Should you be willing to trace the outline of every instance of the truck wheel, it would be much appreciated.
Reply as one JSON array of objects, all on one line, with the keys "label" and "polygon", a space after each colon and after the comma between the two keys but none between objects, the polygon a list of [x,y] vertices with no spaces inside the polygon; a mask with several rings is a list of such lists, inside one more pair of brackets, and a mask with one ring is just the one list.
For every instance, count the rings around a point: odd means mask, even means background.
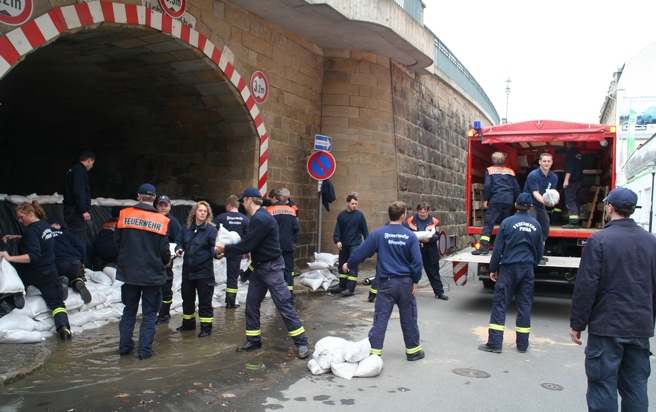
[{"label": "truck wheel", "polygon": [[495,282],[490,279],[482,279],[483,284],[484,288],[491,289],[493,289],[495,285]]}]

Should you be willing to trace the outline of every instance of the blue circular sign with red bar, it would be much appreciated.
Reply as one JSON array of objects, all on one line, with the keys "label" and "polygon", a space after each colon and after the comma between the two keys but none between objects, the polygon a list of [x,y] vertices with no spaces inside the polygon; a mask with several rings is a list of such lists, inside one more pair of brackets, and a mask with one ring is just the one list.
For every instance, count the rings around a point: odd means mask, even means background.
[{"label": "blue circular sign with red bar", "polygon": [[330,178],[334,174],[336,166],[336,162],[333,156],[329,152],[321,151],[317,151],[310,156],[307,163],[307,168],[310,176],[317,180],[324,180]]}]

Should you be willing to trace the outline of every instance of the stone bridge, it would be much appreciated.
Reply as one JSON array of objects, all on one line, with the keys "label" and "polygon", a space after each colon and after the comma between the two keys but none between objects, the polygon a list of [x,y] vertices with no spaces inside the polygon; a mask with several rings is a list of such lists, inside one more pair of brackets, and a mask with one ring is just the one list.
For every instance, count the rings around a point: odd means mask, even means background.
[{"label": "stone bridge", "polygon": [[[305,259],[318,250],[335,253],[332,236],[335,220],[349,193],[356,191],[371,230],[387,222],[387,203],[399,199],[413,207],[422,200],[430,203],[448,234],[464,234],[466,132],[475,119],[494,124],[497,115],[486,110],[459,83],[435,65],[435,36],[392,0],[117,0],[110,2],[62,0],[23,0],[6,2],[21,9],[0,20],[0,138],[4,171],[0,194],[63,193],[63,174],[83,150],[93,150],[99,156],[90,174],[93,197],[133,198],[139,184],[148,181],[173,198],[207,199],[221,206],[228,195],[241,193],[245,186],[257,186],[263,194],[274,188],[288,187],[300,210],[301,234],[296,258]],[[307,160],[314,150],[314,134],[330,135],[337,169],[331,179],[338,199],[321,214],[316,182],[306,171]],[[266,79],[266,90],[252,91],[252,75],[260,71]]]}]

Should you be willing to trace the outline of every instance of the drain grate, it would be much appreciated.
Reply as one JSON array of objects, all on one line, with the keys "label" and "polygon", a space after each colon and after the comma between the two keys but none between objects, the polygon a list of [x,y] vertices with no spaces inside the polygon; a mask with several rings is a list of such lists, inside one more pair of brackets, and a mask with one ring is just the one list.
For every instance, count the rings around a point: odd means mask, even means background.
[{"label": "drain grate", "polygon": [[542,387],[549,390],[556,391],[561,391],[565,388],[560,385],[553,383],[545,383],[541,384],[541,388]]},{"label": "drain grate", "polygon": [[460,368],[458,369],[454,369],[453,372],[454,373],[458,375],[473,378],[489,378],[491,375],[488,373],[483,371],[467,368]]}]

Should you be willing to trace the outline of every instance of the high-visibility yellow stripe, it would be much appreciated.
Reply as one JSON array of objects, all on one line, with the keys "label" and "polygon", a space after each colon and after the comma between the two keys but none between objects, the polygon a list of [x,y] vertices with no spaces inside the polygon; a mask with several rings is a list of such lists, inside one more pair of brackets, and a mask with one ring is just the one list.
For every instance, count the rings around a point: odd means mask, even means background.
[{"label": "high-visibility yellow stripe", "polygon": [[238,293],[238,288],[226,288],[226,293],[234,293],[234,294]]},{"label": "high-visibility yellow stripe", "polygon": [[212,323],[213,319],[213,317],[199,317],[200,323]]},{"label": "high-visibility yellow stripe", "polygon": [[554,208],[553,211],[554,213],[558,213],[562,212],[562,209],[558,208]]},{"label": "high-visibility yellow stripe", "polygon": [[71,283],[71,285],[78,281],[84,282],[84,280],[80,277],[81,278],[76,278],[69,282],[70,285]]},{"label": "high-visibility yellow stripe", "polygon": [[289,288],[288,289],[291,291],[295,290],[294,289],[294,286],[292,285],[287,287]]},{"label": "high-visibility yellow stripe", "polygon": [[261,334],[261,330],[246,330],[246,336],[254,337],[256,336],[260,336]]},{"label": "high-visibility yellow stripe", "polygon": [[516,333],[520,333],[529,334],[531,330],[531,328],[529,327],[515,327]]},{"label": "high-visibility yellow stripe", "polygon": [[195,319],[196,315],[195,311],[193,314],[184,314],[183,312],[183,320],[190,320]]},{"label": "high-visibility yellow stripe", "polygon": [[487,241],[489,242],[491,238],[488,236],[481,236],[480,239],[482,241]]},{"label": "high-visibility yellow stripe", "polygon": [[382,349],[377,349],[371,348],[370,353],[371,354],[375,355],[379,355],[379,357],[382,353]]},{"label": "high-visibility yellow stripe", "polygon": [[504,331],[505,329],[505,325],[493,324],[489,324],[489,329],[500,331]]},{"label": "high-visibility yellow stripe", "polygon": [[358,277],[357,276],[353,277],[355,276],[349,276],[346,278],[350,281],[357,281]]},{"label": "high-visibility yellow stripe", "polygon": [[347,276],[349,275],[340,273],[339,276],[340,279],[345,279],[349,277]]},{"label": "high-visibility yellow stripe", "polygon": [[579,219],[579,215],[570,215],[569,218],[571,220],[577,220]]},{"label": "high-visibility yellow stripe", "polygon": [[303,326],[301,326],[301,327],[295,330],[291,331],[288,332],[291,337],[299,336],[305,332],[305,330]]},{"label": "high-visibility yellow stripe", "polygon": [[67,314],[67,312],[66,308],[60,307],[58,308],[57,308],[52,311],[52,314],[53,318],[56,314],[60,313],[64,313]]},{"label": "high-visibility yellow stripe", "polygon": [[377,294],[378,290],[377,292],[377,289],[370,288],[369,292],[373,294]]},{"label": "high-visibility yellow stripe", "polygon": [[170,300],[163,300],[162,303],[165,304],[170,304],[172,303],[172,299]]},{"label": "high-visibility yellow stripe", "polygon": [[253,271],[254,271],[254,268],[252,264],[251,263],[248,267],[248,270]]},{"label": "high-visibility yellow stripe", "polygon": [[413,348],[406,348],[406,354],[410,355],[418,352],[423,349],[421,345],[418,346]]}]

